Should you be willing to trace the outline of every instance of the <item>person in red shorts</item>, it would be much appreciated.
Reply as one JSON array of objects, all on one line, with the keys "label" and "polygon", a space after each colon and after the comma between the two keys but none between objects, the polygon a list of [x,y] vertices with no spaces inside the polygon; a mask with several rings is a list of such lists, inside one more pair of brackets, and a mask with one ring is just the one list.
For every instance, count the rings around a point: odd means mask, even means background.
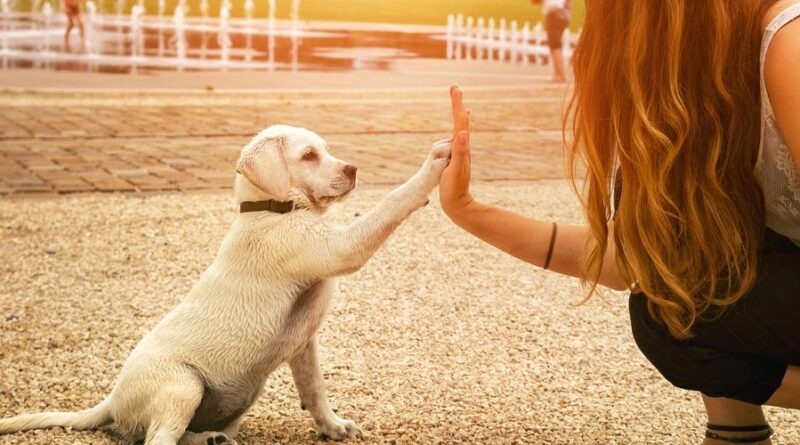
[{"label": "person in red shorts", "polygon": [[571,18],[571,0],[532,0],[532,4],[542,4],[542,14],[545,19],[545,26],[548,44],[550,51],[554,74],[550,81],[554,82],[561,83],[566,81],[565,61],[562,49],[564,32],[570,24]]},{"label": "person in red shorts", "polygon": [[64,10],[67,16],[67,25],[64,38],[64,48],[66,52],[70,52],[70,43],[69,39],[70,33],[74,26],[77,25],[80,33],[81,43],[81,52],[83,52],[85,45],[85,39],[84,28],[80,13],[80,5],[79,0],[64,0]]}]

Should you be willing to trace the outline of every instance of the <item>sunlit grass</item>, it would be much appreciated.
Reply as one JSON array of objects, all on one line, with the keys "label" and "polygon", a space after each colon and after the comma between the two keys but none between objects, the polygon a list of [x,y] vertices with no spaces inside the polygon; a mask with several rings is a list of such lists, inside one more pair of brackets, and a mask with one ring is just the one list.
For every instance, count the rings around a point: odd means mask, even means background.
[{"label": "sunlit grass", "polygon": [[[541,20],[541,7],[533,5],[529,0],[330,0],[301,0],[300,15],[303,20],[312,20],[437,25],[445,25],[448,13],[462,13],[466,16],[513,20],[521,23],[528,21],[532,24]],[[579,28],[584,16],[584,0],[574,0],[573,30]],[[276,0],[278,18],[288,18],[292,0]],[[267,0],[256,0],[254,12],[255,17],[265,17],[267,13]],[[237,16],[244,16],[244,0],[232,0],[232,15]],[[94,0],[103,3],[102,8],[105,12],[116,11],[117,0]],[[147,14],[157,14],[158,0],[145,0]],[[200,0],[189,0],[190,15],[200,15]],[[220,0],[209,0],[210,15],[216,16],[219,10]],[[172,15],[177,0],[166,0],[166,14]],[[131,0],[125,0],[123,9],[127,14],[135,2]],[[30,0],[24,0],[17,3],[23,8],[30,8]],[[56,9],[60,8],[59,1],[49,0]],[[36,0],[40,5],[42,0]]]}]

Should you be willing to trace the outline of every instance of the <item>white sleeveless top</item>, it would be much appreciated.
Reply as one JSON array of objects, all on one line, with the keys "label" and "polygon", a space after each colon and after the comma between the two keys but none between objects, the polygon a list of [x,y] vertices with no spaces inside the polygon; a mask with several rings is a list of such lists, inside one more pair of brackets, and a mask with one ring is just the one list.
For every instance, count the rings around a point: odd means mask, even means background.
[{"label": "white sleeveless top", "polygon": [[766,212],[766,226],[791,240],[800,247],[800,174],[776,122],[765,84],[764,75],[764,64],[767,50],[775,34],[784,26],[800,16],[800,3],[787,8],[774,18],[764,32],[760,56],[761,77],[762,124],[760,149],[755,169],[756,176],[762,187],[765,198]]}]

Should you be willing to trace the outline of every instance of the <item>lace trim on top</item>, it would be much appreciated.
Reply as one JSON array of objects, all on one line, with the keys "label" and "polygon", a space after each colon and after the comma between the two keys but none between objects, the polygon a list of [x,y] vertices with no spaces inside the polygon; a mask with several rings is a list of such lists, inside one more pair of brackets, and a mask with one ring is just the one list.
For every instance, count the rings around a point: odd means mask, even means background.
[{"label": "lace trim on top", "polygon": [[765,84],[764,73],[764,64],[768,48],[776,33],[783,27],[800,16],[800,3],[787,8],[775,17],[768,26],[763,35],[760,58],[762,111],[762,128],[761,142],[755,172],[764,192],[766,208],[766,225],[774,231],[791,239],[795,244],[800,245],[800,174],[777,124]]}]

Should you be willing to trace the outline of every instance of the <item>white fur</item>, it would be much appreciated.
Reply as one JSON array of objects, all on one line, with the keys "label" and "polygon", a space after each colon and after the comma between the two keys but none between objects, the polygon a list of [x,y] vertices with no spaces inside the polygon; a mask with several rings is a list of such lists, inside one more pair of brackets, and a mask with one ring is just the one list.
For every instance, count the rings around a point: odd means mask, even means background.
[{"label": "white fur", "polygon": [[[74,413],[47,413],[26,415],[0,420],[0,434],[30,429],[64,425],[83,430],[109,424],[131,440],[144,440],[146,445],[167,444],[204,445],[209,441],[233,445],[242,414],[256,401],[269,374],[284,361],[290,365],[303,407],[310,411],[320,434],[339,440],[359,433],[354,422],[339,418],[328,405],[322,373],[318,361],[316,335],[335,287],[334,277],[359,270],[389,235],[412,212],[425,205],[449,159],[450,141],[435,144],[428,159],[411,179],[387,195],[376,207],[345,228],[326,223],[323,213],[330,204],[345,197],[355,186],[355,178],[343,174],[345,163],[328,154],[326,141],[308,130],[286,126],[273,126],[261,132],[244,148],[238,165],[235,191],[238,202],[280,198],[292,199],[302,209],[286,214],[265,212],[243,213],[236,218],[215,259],[183,301],[167,315],[140,341],[126,362],[110,395],[94,408]],[[282,180],[272,181],[253,175],[277,175]],[[312,150],[318,153],[316,160],[302,157]]]}]

